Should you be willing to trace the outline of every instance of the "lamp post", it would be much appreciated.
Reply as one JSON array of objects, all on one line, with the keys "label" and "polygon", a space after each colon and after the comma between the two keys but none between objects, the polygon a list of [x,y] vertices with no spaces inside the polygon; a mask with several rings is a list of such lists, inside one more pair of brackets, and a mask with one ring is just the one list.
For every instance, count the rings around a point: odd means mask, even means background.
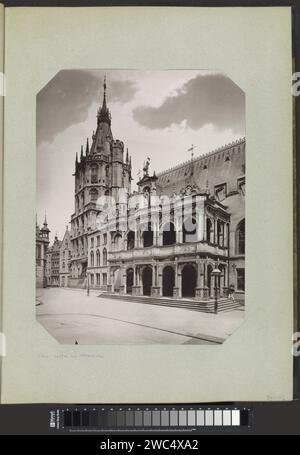
[{"label": "lamp post", "polygon": [[214,313],[217,314],[218,312],[218,283],[221,272],[217,266],[216,265],[214,269],[211,273],[212,276],[213,274],[215,281],[215,296],[214,309]]},{"label": "lamp post", "polygon": [[87,296],[89,296],[89,274],[87,273],[86,277],[87,275]]}]

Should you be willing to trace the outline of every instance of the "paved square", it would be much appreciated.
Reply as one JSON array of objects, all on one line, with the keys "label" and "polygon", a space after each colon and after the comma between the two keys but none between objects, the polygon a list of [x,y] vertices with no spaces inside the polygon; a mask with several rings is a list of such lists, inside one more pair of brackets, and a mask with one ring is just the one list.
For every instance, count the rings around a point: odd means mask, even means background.
[{"label": "paved square", "polygon": [[99,291],[91,291],[88,297],[85,290],[62,288],[46,288],[37,290],[37,304],[36,309],[37,319],[52,336],[60,343],[67,344],[94,345],[98,344],[107,345],[129,345],[172,344],[176,345],[189,344],[219,344],[226,340],[243,321],[244,311],[238,310],[218,314],[218,315],[203,313],[180,308],[173,308],[155,305],[116,300],[104,297],[98,298]]}]

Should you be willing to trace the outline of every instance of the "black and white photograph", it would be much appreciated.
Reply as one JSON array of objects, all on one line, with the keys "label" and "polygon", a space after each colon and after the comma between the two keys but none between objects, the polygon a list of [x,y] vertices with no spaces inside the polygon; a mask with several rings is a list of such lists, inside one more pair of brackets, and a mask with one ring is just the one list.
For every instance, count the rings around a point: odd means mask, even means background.
[{"label": "black and white photograph", "polygon": [[77,345],[219,345],[225,342],[243,322],[245,307],[245,197],[245,150],[246,144],[245,93],[229,76],[215,69],[146,71],[138,70],[71,69],[59,71],[36,95],[36,145],[37,149],[36,212],[36,319],[52,337],[62,344]]}]

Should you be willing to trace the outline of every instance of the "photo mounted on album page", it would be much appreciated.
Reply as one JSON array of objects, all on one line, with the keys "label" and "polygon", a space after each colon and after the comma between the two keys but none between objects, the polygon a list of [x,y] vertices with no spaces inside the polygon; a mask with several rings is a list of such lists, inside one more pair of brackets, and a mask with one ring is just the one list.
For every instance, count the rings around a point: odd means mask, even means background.
[{"label": "photo mounted on album page", "polygon": [[7,351],[2,359],[1,400],[6,403],[55,402],[150,403],[236,401],[277,401],[293,399],[293,358],[291,353],[293,324],[293,168],[291,72],[291,8],[208,8],[118,7],[47,8],[2,8],[6,89],[3,99],[4,123],[3,162],[3,236],[2,331]]}]

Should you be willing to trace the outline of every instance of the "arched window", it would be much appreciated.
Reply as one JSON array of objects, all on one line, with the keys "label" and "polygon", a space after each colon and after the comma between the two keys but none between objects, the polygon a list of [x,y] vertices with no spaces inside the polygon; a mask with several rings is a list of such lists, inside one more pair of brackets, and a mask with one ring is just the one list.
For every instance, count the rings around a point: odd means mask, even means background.
[{"label": "arched window", "polygon": [[90,191],[91,201],[96,201],[98,197],[98,193],[97,189],[93,188]]},{"label": "arched window", "polygon": [[91,251],[90,256],[90,263],[91,267],[94,267],[94,253],[95,252]]},{"label": "arched window", "polygon": [[96,252],[96,265],[99,266],[100,266],[100,252],[98,249]]},{"label": "arched window", "polygon": [[107,251],[105,247],[103,250],[103,266],[106,266],[107,264]]},{"label": "arched window", "polygon": [[171,221],[170,223],[166,223],[163,227],[163,245],[171,245],[176,243],[176,232],[174,226],[174,225]]},{"label": "arched window", "polygon": [[105,175],[107,179],[109,176],[109,167],[108,164],[105,168]]},{"label": "arched window", "polygon": [[224,222],[223,222],[220,220],[218,220],[217,223],[217,242],[219,246],[224,246]]},{"label": "arched window", "polygon": [[195,219],[195,218],[191,217],[186,218],[183,223],[183,243],[194,242],[198,241],[197,240],[197,223]]},{"label": "arched window", "polygon": [[98,167],[94,165],[91,169],[91,183],[97,183],[98,179]]},{"label": "arched window", "polygon": [[127,250],[130,250],[134,248],[135,242],[135,233],[133,231],[129,231],[127,237]]},{"label": "arched window", "polygon": [[206,222],[206,238],[207,242],[208,242],[212,243],[212,239],[213,233],[212,223],[211,219],[207,217]]},{"label": "arched window", "polygon": [[244,255],[245,253],[245,219],[244,219],[240,221],[241,222],[237,225],[236,232],[236,254]]}]

